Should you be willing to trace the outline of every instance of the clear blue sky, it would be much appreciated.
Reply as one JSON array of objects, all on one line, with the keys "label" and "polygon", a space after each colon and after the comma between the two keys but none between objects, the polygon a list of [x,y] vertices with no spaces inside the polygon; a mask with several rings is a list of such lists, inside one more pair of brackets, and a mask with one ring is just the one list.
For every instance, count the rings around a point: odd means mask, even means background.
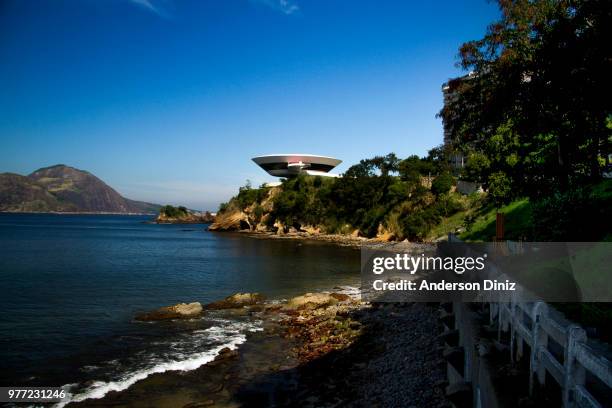
[{"label": "clear blue sky", "polygon": [[129,198],[162,203],[183,204],[196,209],[216,209],[219,203],[228,199],[247,178],[255,184],[272,180],[249,159],[260,154],[299,152],[334,156],[344,160],[339,173],[362,158],[393,151],[401,157],[413,154],[422,155],[442,141],[442,122],[435,117],[442,104],[441,83],[462,73],[455,65],[458,46],[466,40],[480,38],[488,24],[498,16],[497,5],[481,0],[431,2],[403,1],[278,0],[58,0],[36,1],[3,0],[0,6],[0,170],[27,174],[40,167],[62,163],[92,172]]}]

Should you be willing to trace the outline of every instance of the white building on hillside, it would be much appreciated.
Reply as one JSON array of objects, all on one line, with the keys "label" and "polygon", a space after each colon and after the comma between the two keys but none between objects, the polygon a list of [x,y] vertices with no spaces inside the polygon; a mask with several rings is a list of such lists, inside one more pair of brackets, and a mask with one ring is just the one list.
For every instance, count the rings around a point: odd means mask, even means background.
[{"label": "white building on hillside", "polygon": [[269,155],[254,157],[252,160],[269,174],[276,177],[292,177],[300,174],[315,175],[330,177],[338,177],[338,174],[330,174],[329,172],[343,161],[330,157],[307,154],[277,154],[275,155]]}]

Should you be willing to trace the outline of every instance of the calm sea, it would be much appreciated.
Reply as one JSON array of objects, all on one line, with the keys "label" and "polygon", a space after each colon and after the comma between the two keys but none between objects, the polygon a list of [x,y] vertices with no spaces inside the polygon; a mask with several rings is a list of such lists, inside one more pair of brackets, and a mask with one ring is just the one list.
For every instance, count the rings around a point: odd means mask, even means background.
[{"label": "calm sea", "polygon": [[198,301],[204,303],[219,299],[236,292],[262,292],[272,299],[280,299],[312,290],[329,289],[337,285],[357,285],[359,278],[359,254],[356,250],[312,242],[258,239],[240,234],[207,232],[205,225],[160,225],[144,223],[151,217],[138,216],[19,214],[0,214],[0,334],[0,386],[60,386],[69,384],[74,400],[101,396],[112,390],[120,390],[153,373],[171,370],[191,370],[211,360],[222,347],[235,347],[246,340],[248,332],[260,330],[260,322],[250,316],[236,316],[221,312],[207,314],[204,318],[190,321],[146,323],[136,322],[132,319],[136,313],[175,303]]}]

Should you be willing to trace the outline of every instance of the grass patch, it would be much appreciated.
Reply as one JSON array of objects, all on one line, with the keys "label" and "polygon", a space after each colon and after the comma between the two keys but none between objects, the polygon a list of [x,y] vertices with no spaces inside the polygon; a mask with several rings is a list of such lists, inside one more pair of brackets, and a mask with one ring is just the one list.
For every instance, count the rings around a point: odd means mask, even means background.
[{"label": "grass patch", "polygon": [[463,232],[459,237],[466,241],[492,241],[495,235],[496,229],[496,214],[498,211],[505,214],[505,239],[518,239],[522,237],[531,235],[532,217],[531,206],[528,199],[520,199],[500,208],[496,209],[493,205],[489,204],[475,210],[476,217],[469,231]]},{"label": "grass patch", "polygon": [[464,221],[467,216],[478,210],[482,205],[483,195],[479,194],[475,194],[467,196],[456,193],[453,195],[464,209],[448,217],[443,217],[441,221],[430,230],[427,239],[431,241],[444,237],[450,232],[455,232],[464,227],[465,222]]},{"label": "grass patch", "polygon": [[594,185],[591,190],[594,197],[605,199],[612,199],[612,179],[605,179],[600,182]]}]

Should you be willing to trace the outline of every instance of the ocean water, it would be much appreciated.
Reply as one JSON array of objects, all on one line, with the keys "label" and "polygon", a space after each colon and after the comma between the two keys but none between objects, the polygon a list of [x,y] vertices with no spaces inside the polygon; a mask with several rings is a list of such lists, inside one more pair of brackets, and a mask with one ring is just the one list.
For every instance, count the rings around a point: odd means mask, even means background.
[{"label": "ocean water", "polygon": [[222,347],[234,348],[246,341],[249,332],[261,330],[261,322],[252,317],[218,312],[207,313],[203,318],[184,321],[146,323],[132,320],[136,313],[175,303],[196,301],[207,303],[237,292],[260,292],[272,299],[280,299],[314,290],[330,289],[337,285],[357,285],[359,280],[359,252],[355,249],[338,247],[322,243],[287,240],[258,239],[241,234],[208,232],[205,225],[160,225],[144,223],[151,217],[139,216],[21,214],[0,214],[0,377],[0,386],[68,386],[73,400],[100,397],[112,390],[122,390],[153,373],[175,370],[192,370],[213,359]]}]

